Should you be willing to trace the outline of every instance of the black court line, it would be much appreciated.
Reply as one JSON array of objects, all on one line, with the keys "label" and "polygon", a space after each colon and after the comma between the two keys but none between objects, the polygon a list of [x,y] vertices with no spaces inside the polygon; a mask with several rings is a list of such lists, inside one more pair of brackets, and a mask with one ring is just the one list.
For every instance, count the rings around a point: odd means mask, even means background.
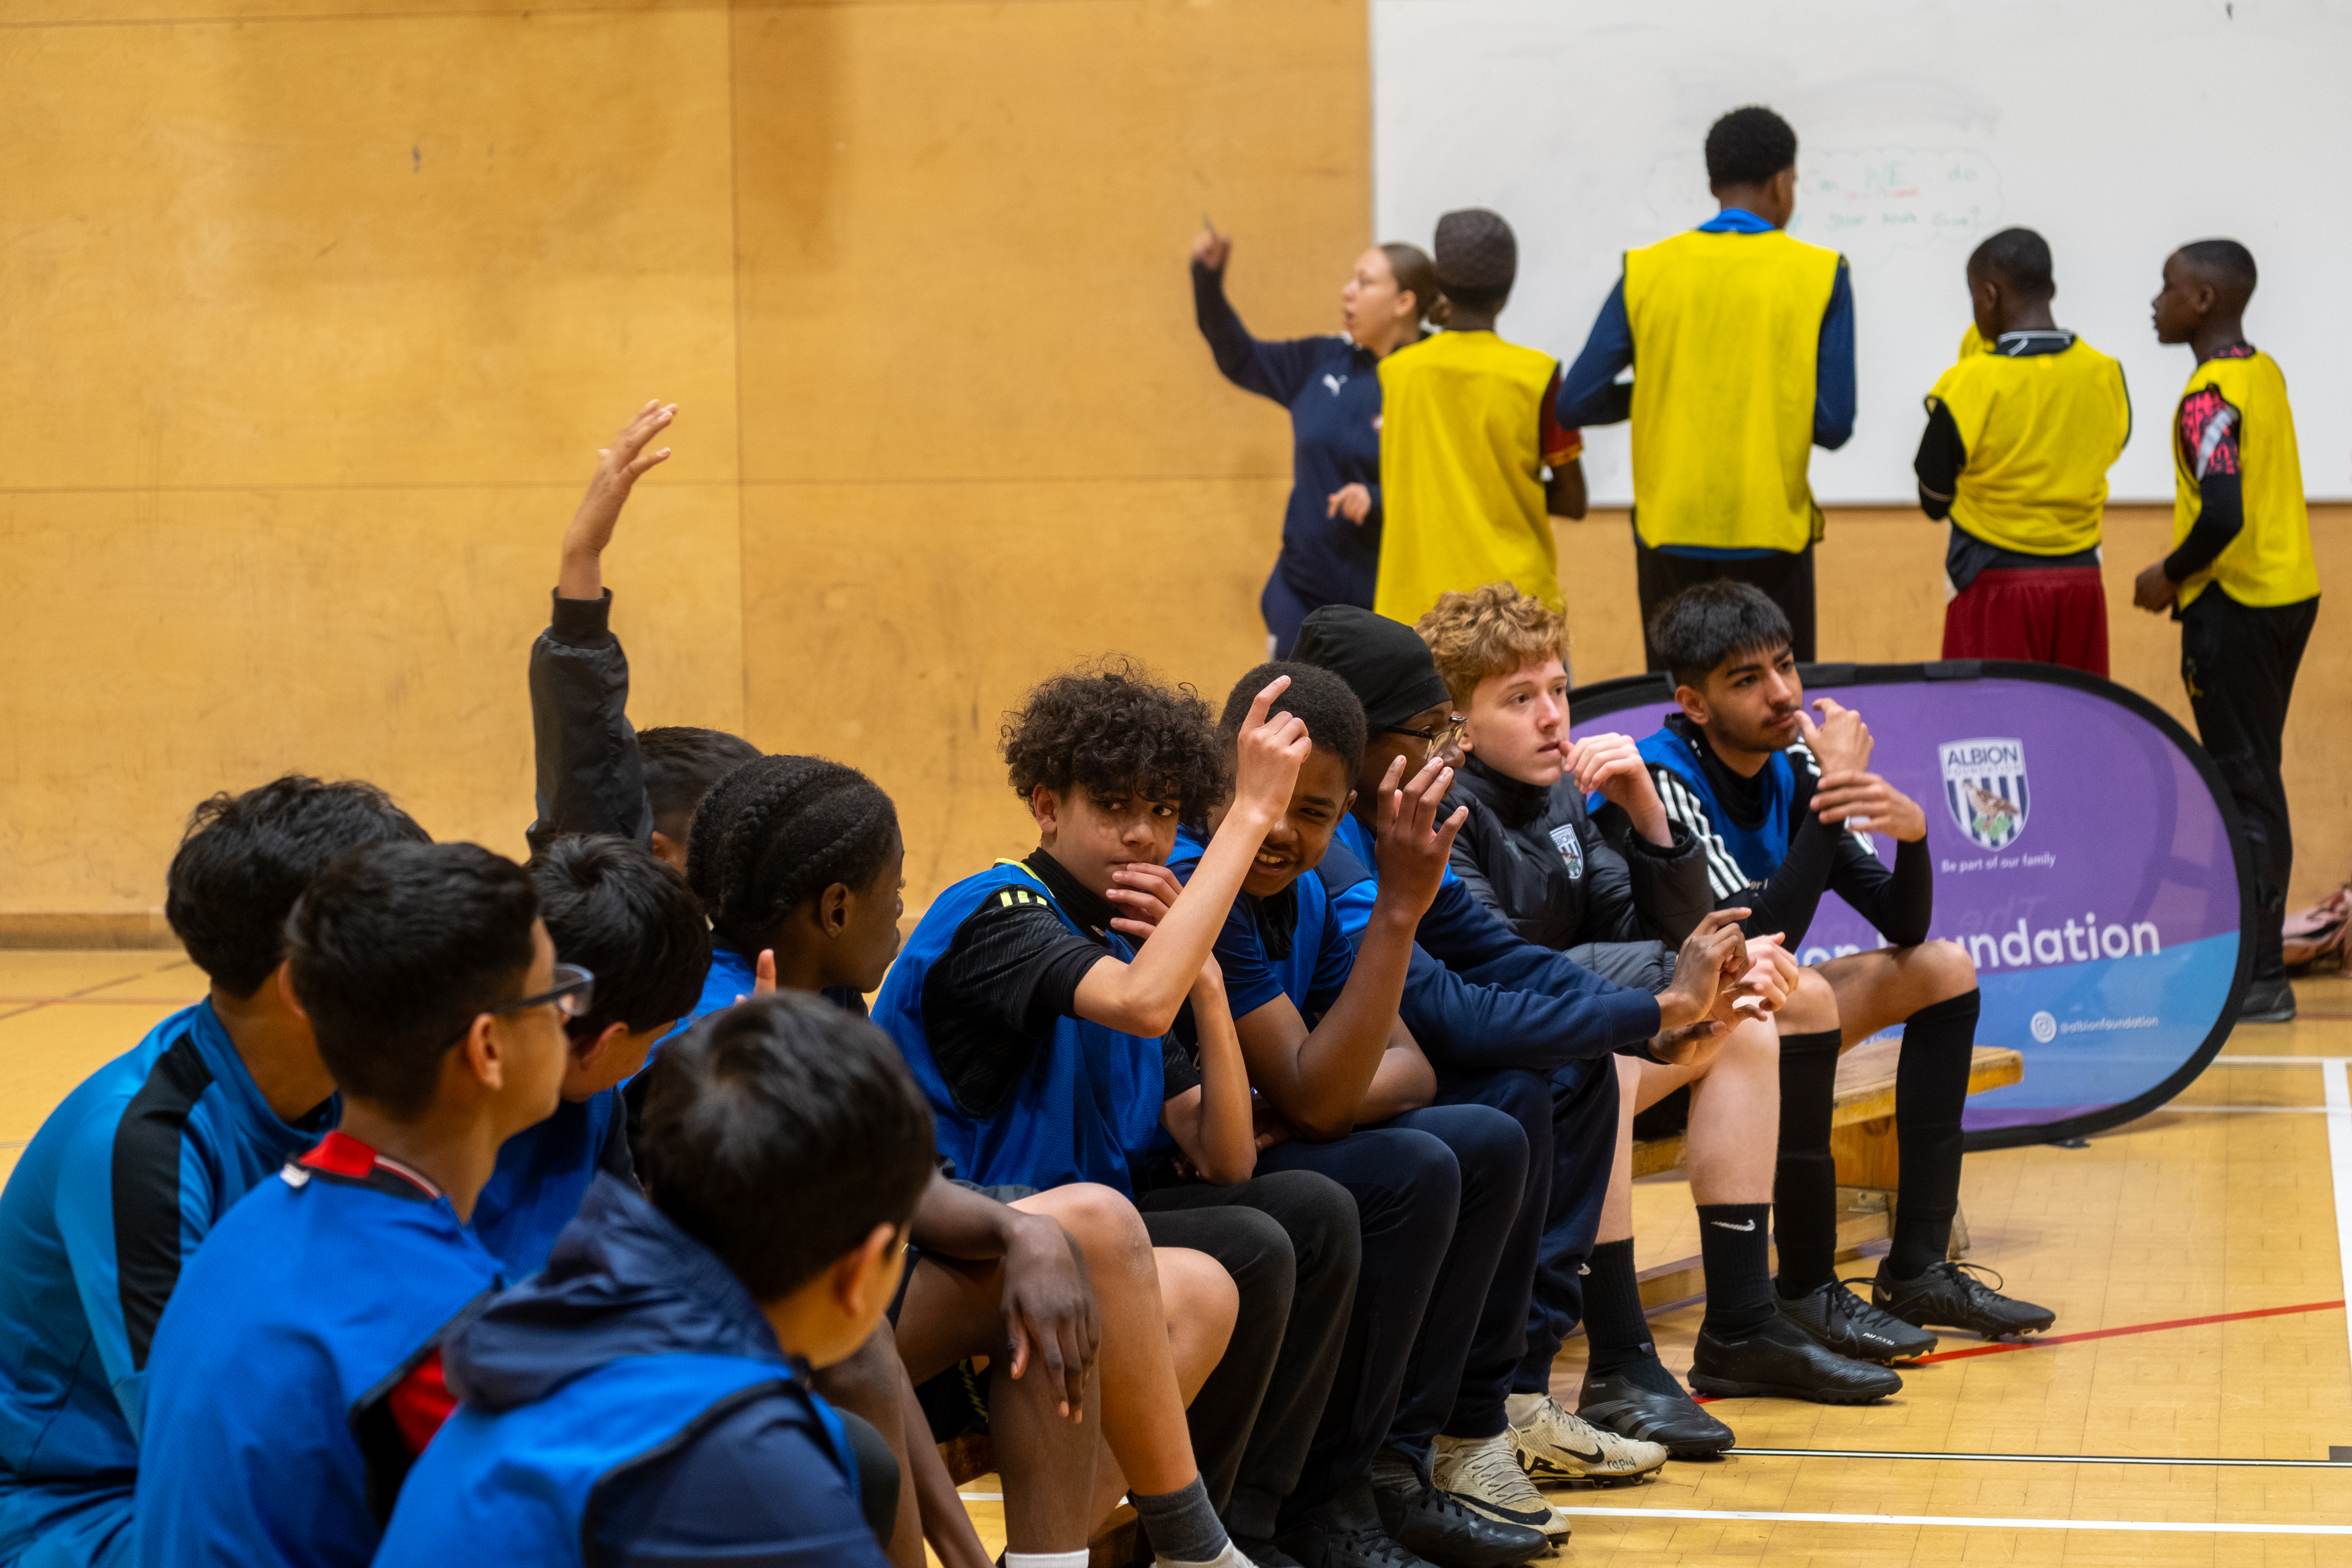
[{"label": "black court line", "polygon": [[1771,1448],[1739,1446],[1727,1451],[1728,1456],[1825,1458],[2046,1464],[2084,1464],[2249,1468],[2301,1468],[2352,1470],[2352,1459],[2294,1460],[2232,1458],[2091,1456],[2084,1455],[1890,1451],[1841,1448]]}]

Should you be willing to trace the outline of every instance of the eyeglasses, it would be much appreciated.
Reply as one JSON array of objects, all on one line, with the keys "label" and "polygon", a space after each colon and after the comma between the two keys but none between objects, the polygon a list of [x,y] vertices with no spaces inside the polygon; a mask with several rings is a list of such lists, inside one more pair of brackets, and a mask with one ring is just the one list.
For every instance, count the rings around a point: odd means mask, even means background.
[{"label": "eyeglasses", "polygon": [[555,1005],[563,1017],[576,1019],[585,1016],[593,1005],[594,980],[593,973],[578,965],[557,963],[553,969],[554,986],[547,991],[487,1009],[491,1016],[500,1016],[550,1004]]},{"label": "eyeglasses", "polygon": [[1382,725],[1378,727],[1382,733],[1407,737],[1427,742],[1436,740],[1443,731],[1436,729],[1422,729],[1393,725]]}]

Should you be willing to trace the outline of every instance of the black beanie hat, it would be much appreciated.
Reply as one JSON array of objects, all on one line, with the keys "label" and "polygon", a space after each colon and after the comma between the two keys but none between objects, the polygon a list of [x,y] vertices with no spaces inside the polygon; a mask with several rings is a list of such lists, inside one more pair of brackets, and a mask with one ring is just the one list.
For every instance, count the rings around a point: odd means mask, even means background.
[{"label": "black beanie hat", "polygon": [[1481,207],[1449,212],[1439,220],[1435,233],[1433,259],[1441,288],[1485,293],[1507,292],[1515,283],[1517,258],[1515,233],[1500,215]]},{"label": "black beanie hat", "polygon": [[1293,660],[1322,668],[1339,675],[1358,696],[1374,730],[1395,725],[1451,700],[1426,645],[1412,628],[1355,605],[1328,605],[1307,616],[1291,653]]}]

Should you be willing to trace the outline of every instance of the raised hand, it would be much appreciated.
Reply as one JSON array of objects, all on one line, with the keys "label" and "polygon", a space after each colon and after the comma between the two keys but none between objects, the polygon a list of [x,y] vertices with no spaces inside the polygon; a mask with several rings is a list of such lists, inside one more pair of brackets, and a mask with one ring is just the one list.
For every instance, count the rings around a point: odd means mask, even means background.
[{"label": "raised hand", "polygon": [[1349,483],[1327,497],[1327,518],[1343,516],[1351,523],[1360,526],[1368,520],[1372,501],[1369,488],[1361,483]]},{"label": "raised hand", "polygon": [[1166,865],[1131,861],[1112,872],[1113,886],[1105,894],[1117,909],[1128,911],[1112,920],[1110,928],[1141,944],[1169,913],[1181,889],[1181,882]]},{"label": "raised hand", "polygon": [[1269,719],[1267,710],[1290,683],[1287,675],[1278,677],[1257,694],[1241,728],[1237,742],[1238,761],[1234,811],[1246,813],[1261,826],[1269,826],[1287,810],[1299,767],[1311,750],[1311,741],[1304,721],[1287,712]]},{"label": "raised hand", "polygon": [[602,598],[600,558],[614,534],[622,510],[638,479],[669,458],[672,449],[666,447],[648,452],[646,446],[675,419],[677,405],[650,400],[599,454],[599,465],[566,531],[562,549],[558,590],[562,597],[592,600]]},{"label": "raised hand", "polygon": [[1870,732],[1858,712],[1823,697],[1811,705],[1823,715],[1818,726],[1801,708],[1797,716],[1802,737],[1824,776],[1834,772],[1860,772],[1867,766],[1874,743]]},{"label": "raised hand", "polygon": [[1213,270],[1223,270],[1231,253],[1232,244],[1231,237],[1221,234],[1204,222],[1204,226],[1192,244],[1192,258]]},{"label": "raised hand", "polygon": [[1454,770],[1433,758],[1400,788],[1404,759],[1393,759],[1381,787],[1375,819],[1375,857],[1380,873],[1380,900],[1393,899],[1417,921],[1433,901],[1444,879],[1454,841],[1468,816],[1466,805],[1457,808],[1441,823],[1435,817],[1453,781]]},{"label": "raised hand", "polygon": [[1825,772],[1812,796],[1812,809],[1824,822],[1863,831],[1884,832],[1899,840],[1916,842],[1927,835],[1927,820],[1921,806],[1874,773],[1854,772]]}]

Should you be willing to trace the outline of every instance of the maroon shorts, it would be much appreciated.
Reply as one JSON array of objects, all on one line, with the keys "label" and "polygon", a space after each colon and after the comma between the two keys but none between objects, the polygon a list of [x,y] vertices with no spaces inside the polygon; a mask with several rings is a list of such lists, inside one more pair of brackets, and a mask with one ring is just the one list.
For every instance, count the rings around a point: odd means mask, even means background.
[{"label": "maroon shorts", "polygon": [[2101,570],[2095,566],[1985,570],[1948,604],[1942,647],[1943,658],[2007,659],[2057,664],[2106,678],[2109,672],[2106,612]]}]

